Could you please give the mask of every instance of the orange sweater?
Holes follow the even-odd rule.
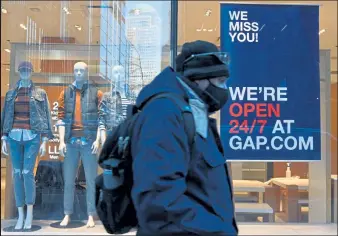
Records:
[[[76,90],[75,110],[74,113],[74,120],[72,126],[72,135],[76,137],[82,137],[83,135],[83,126],[82,122],[81,105],[81,90],[77,89]],[[64,98],[64,90],[63,90],[60,95],[58,101],[58,120],[63,120],[65,115]],[[98,90],[98,95],[97,93],[98,99],[98,105],[101,102],[103,95],[102,91]]]

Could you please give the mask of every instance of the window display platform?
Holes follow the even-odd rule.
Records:
[[[320,224],[316,225],[308,224],[271,224],[267,223],[253,224],[247,224],[243,223],[239,225],[240,235],[303,235],[337,235],[337,224]],[[51,221],[34,221],[34,224],[41,226],[41,230],[33,232],[25,232],[25,235],[108,235],[100,222],[96,222],[97,225],[93,228],[89,229],[85,227],[70,229],[58,229],[50,227]],[[1,226],[3,229],[16,223],[12,220],[3,220]],[[8,233],[10,232],[4,232],[1,228],[1,235],[23,235],[19,232]],[[128,233],[122,235],[136,235],[136,230],[132,230],[132,231]]]

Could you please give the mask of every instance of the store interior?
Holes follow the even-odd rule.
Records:
[[[108,64],[102,63],[102,16],[101,1],[1,1],[1,110],[7,90],[18,80],[16,67],[21,60],[30,60],[36,69],[32,80],[47,92],[51,106],[55,103],[62,89],[72,81],[73,66],[75,62],[83,60],[87,62],[91,77],[103,92],[110,91],[111,85],[107,71]],[[239,220],[247,222],[304,222],[309,222],[309,174],[310,164],[307,162],[291,163],[292,176],[297,180],[290,184],[276,180],[271,184],[271,179],[286,177],[287,162],[270,163],[264,162],[244,162],[242,163],[230,163],[236,196],[236,202],[241,203],[239,213],[244,213],[245,217],[239,216]],[[337,1],[289,1],[287,3],[318,4],[320,11],[320,50],[330,50],[330,99],[327,103],[330,110],[330,148],[332,187],[337,183]],[[177,29],[178,53],[185,42],[201,39],[220,45],[220,6],[218,1],[178,1],[178,22]],[[145,3],[129,5],[129,1],[113,1],[112,5],[119,4],[119,9],[126,7],[126,14],[122,16],[121,21],[128,21],[128,15],[132,10],[137,16],[145,8],[143,4],[148,4],[153,11],[157,11],[160,22],[157,29],[162,36],[160,43],[160,69],[170,64],[170,2]],[[1,158],[1,219],[13,218],[15,215],[7,205],[10,196],[8,184],[8,158]],[[149,65],[140,62],[143,57],[141,49],[141,57],[132,62],[129,66],[137,65],[134,70],[129,70],[129,75],[136,74],[136,77],[146,72]],[[79,198],[77,205],[79,214],[77,218],[82,219],[81,208],[85,200]],[[50,153],[57,152],[57,143],[50,143]],[[290,203],[287,197],[297,195],[297,202]],[[278,1],[249,1],[256,3],[275,3]],[[59,219],[59,214],[55,214],[49,219],[54,220]],[[249,209],[260,214],[246,214]],[[332,204],[332,215],[338,209]],[[38,160],[51,160],[47,155]],[[257,203],[252,207],[244,204],[248,203]],[[298,189],[292,189],[293,185],[298,185]],[[30,26],[35,24],[35,32]],[[128,40],[128,31],[124,35]],[[335,197],[329,198],[333,201]]]

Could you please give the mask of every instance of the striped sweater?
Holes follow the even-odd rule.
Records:
[[[25,129],[30,130],[30,102],[29,104],[30,98],[29,94],[31,89],[32,88],[22,87],[18,89],[18,91],[17,96],[15,101],[14,112],[13,129]]]

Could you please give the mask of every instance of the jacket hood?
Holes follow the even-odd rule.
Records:
[[[173,93],[181,96],[187,99],[187,94],[181,83],[180,83],[176,77],[179,75],[170,67],[166,67],[160,74],[155,77],[153,81],[144,87],[139,94],[137,99],[136,102],[136,107],[140,107],[151,98],[156,95],[162,93]]]

